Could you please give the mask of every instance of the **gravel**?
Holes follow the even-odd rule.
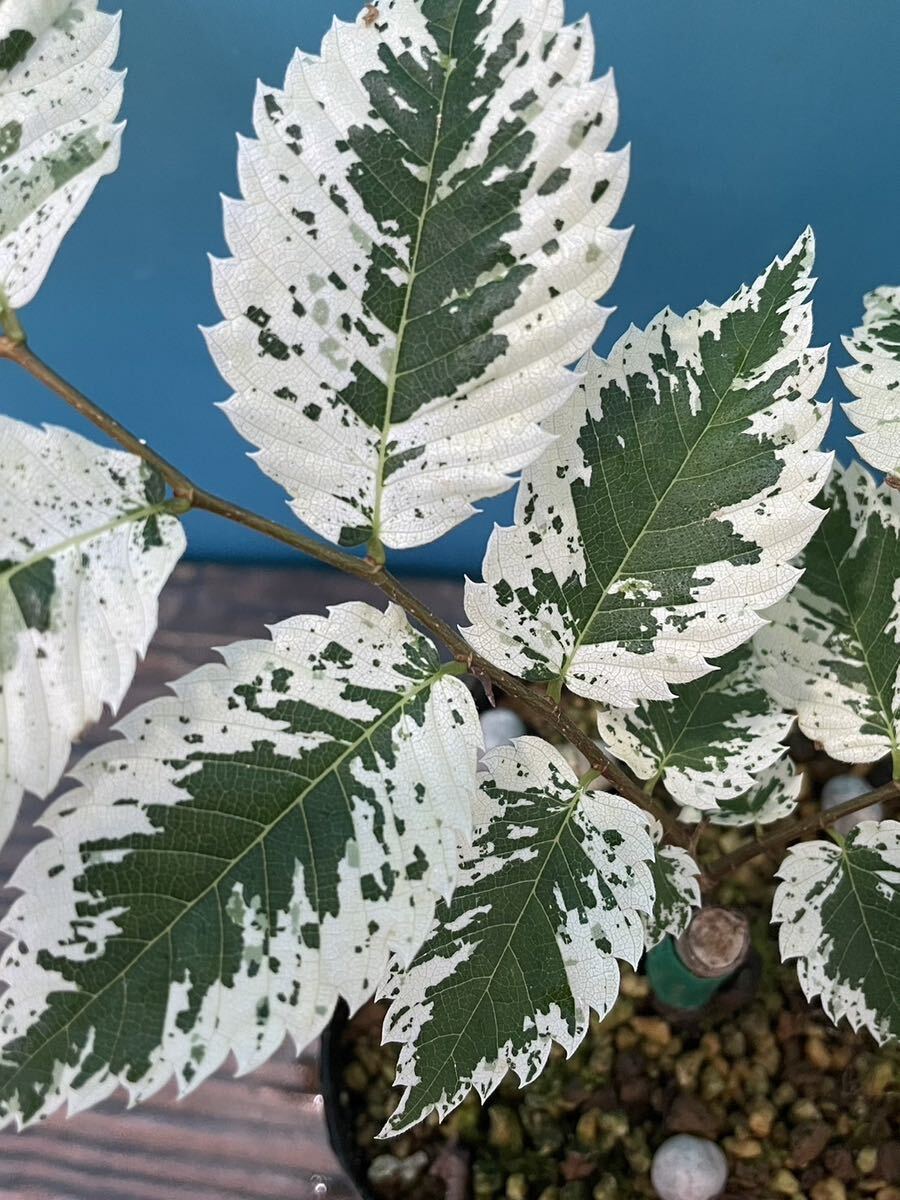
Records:
[[[434,1114],[421,1126],[389,1141],[375,1138],[397,1100],[392,1084],[396,1046],[380,1046],[380,1011],[371,1005],[351,1021],[342,1038],[342,1123],[369,1173],[368,1191],[384,1200],[627,1200],[656,1196],[650,1177],[652,1156],[673,1135],[710,1139],[724,1152],[728,1173],[726,1200],[900,1200],[900,1047],[878,1048],[868,1035],[834,1027],[818,1006],[806,1003],[792,967],[781,965],[769,919],[775,861],[755,860],[720,887],[716,902],[742,907],[752,921],[754,951],[751,964],[698,1020],[658,1009],[645,978],[624,968],[620,999],[603,1024],[593,1019],[586,1040],[568,1061],[557,1047],[545,1072],[526,1090],[508,1076],[485,1107],[472,1095],[439,1126]],[[807,769],[814,789],[843,769],[807,752]],[[738,830],[713,830],[703,835],[730,850],[744,837]],[[392,1163],[371,1170],[384,1155],[413,1162],[405,1173]]]

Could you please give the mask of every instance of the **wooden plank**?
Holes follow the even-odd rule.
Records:
[[[231,1064],[189,1096],[179,1101],[172,1086],[128,1113],[119,1094],[94,1110],[69,1119],[61,1114],[21,1134],[0,1132],[0,1198],[10,1200],[208,1200],[346,1200],[354,1194],[330,1150],[326,1134],[315,1051],[296,1059],[287,1044],[266,1065],[247,1077],[234,1078]],[[379,604],[378,594],[361,581],[315,570],[186,564],[179,567],[162,598],[159,631],[145,662],[140,665],[126,710],[164,692],[166,683],[214,657],[209,648],[242,638],[266,636],[264,627],[299,612],[325,612],[329,605],[362,598]],[[29,799],[0,858],[0,882],[5,884],[19,859],[41,835],[35,825],[43,806]],[[452,584],[420,580],[415,591],[444,618],[457,624],[462,618],[460,589]],[[109,737],[110,718],[86,735],[81,750]],[[8,889],[0,897],[0,906],[12,897]]]

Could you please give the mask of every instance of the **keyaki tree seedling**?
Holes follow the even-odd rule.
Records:
[[[205,332],[211,354],[233,392],[224,412],[319,542],[204,490],[45,364],[29,346],[20,315],[38,291],[62,238],[118,155],[123,76],[113,71],[119,23],[89,0],[5,0],[0,7],[0,351],[92,422],[116,450],[62,429],[0,418],[0,825],[8,833],[24,792],[52,793],[83,727],[120,704],[156,626],[157,597],[186,546],[181,517],[196,508],[249,527],[379,588],[389,605],[354,603],[291,619],[236,645],[121,721],[119,738],[82,758],[41,821],[48,834],[18,865],[0,975],[0,1117],[17,1125],[100,1102],[122,1084],[139,1101],[172,1080],[192,1090],[232,1055],[240,1071],[259,1065],[289,1036],[301,1048],[322,1032],[339,1000],[389,999],[384,1036],[400,1043],[399,1100],[385,1133],[452,1110],[472,1088],[486,1098],[510,1068],[527,1084],[543,1069],[554,1041],[570,1051],[617,999],[619,965],[686,927],[698,905],[732,869],[762,852],[783,854],[772,916],[808,996],[881,1042],[900,1033],[900,823],[862,819],[845,838],[826,834],[843,816],[900,796],[897,782],[802,820],[792,819],[801,783],[784,750],[792,722],[841,762],[900,761],[900,296],[895,288],[871,293],[844,372],[859,453],[886,481],[821,450],[830,408],[817,399],[827,352],[811,345],[812,232],[729,299],[629,329],[605,360],[591,352],[629,235],[613,226],[628,174],[628,151],[614,146],[618,104],[611,74],[595,80],[591,25],[564,24],[561,0],[384,0],[330,30],[318,56],[298,51],[280,88],[259,86],[252,138],[239,143],[240,199],[224,203],[229,258],[212,264],[221,322]],[[466,584],[467,628],[449,628],[386,569],[390,550],[432,542],[518,478],[514,524],[491,535],[480,581]],[[581,750],[591,769],[580,778],[554,743],[528,735],[479,758],[480,728],[464,673],[501,690],[541,729]],[[697,861],[693,822],[745,828],[747,839],[719,861]],[[573,714],[573,695],[593,707],[595,733]]]

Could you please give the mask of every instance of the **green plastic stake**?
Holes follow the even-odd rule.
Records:
[[[701,909],[678,941],[668,937],[648,953],[646,961],[647,976],[657,1000],[669,1007],[686,1011],[696,1010],[705,1006],[716,992],[731,979],[746,959],[750,945],[749,926],[745,917],[728,909],[712,907]]]

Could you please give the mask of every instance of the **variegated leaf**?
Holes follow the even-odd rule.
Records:
[[[653,896],[650,866],[654,853],[645,816],[629,802],[607,792],[585,790],[559,751],[539,739],[526,737],[488,752],[476,802],[474,846],[451,905],[440,904],[430,936],[407,970],[397,970],[382,991],[393,1000],[385,1020],[384,1039],[402,1042],[396,1078],[404,1093],[384,1132],[399,1133],[435,1109],[442,1118],[473,1088],[485,1100],[511,1068],[525,1086],[544,1069],[554,1040],[570,1053],[586,1034],[590,1010],[605,1016],[619,993],[619,958],[636,965],[644,946],[641,914],[651,911]]]
[[[376,22],[334,23],[318,56],[297,54],[281,90],[261,86],[255,109],[256,141],[241,141],[239,163],[243,201],[225,203],[225,229],[233,259],[214,264],[214,285],[224,321],[207,335],[213,357],[235,394],[225,409],[237,429],[258,448],[256,462],[288,491],[297,516],[339,544],[408,547],[433,540],[473,513],[472,501],[504,491],[516,471],[549,443],[537,423],[567,400],[576,378],[563,367],[590,347],[607,315],[596,304],[616,274],[627,236],[609,228],[627,181],[627,154],[606,152],[616,127],[617,101],[611,75],[592,83],[593,39],[588,21],[563,27],[563,0],[527,0],[505,7],[476,0],[381,0]]]
[[[840,370],[843,381],[857,399],[842,406],[848,417],[861,432],[850,439],[863,459],[874,467],[893,476],[900,476],[900,287],[880,287],[865,297],[863,323],[850,337],[843,339],[845,347],[856,361],[854,365]]]
[[[703,811],[714,810],[725,802],[745,794],[755,784],[756,776],[784,755],[784,741],[794,717],[784,712],[769,696],[760,683],[751,647],[744,645],[717,662],[717,669],[678,689],[675,700],[642,702],[635,710],[602,710],[597,714],[600,737],[614,755],[625,762],[639,779],[652,781],[648,790],[660,779],[676,803]]]
[[[97,0],[1,0],[0,15],[0,296],[13,309],[24,307],[37,293],[62,240],[88,201],[99,179],[118,166],[121,127],[114,124],[123,96],[123,74],[110,70],[119,46],[119,18],[97,10]]]
[[[790,816],[796,808],[803,785],[803,774],[794,765],[789,757],[785,756],[772,766],[762,771],[754,781],[753,786],[742,795],[721,801],[717,810],[708,815],[714,825],[739,827],[751,825],[767,825]]]
[[[8,989],[0,1002],[0,1119],[25,1124],[68,1102],[70,1112],[94,1104],[123,1083],[134,1101],[148,1097],[174,1076],[183,1093],[194,1087],[233,1053],[242,1072],[264,1061],[288,1034],[302,1047],[324,1028],[340,995],[355,1007],[373,991],[393,951],[410,957],[429,929],[437,894],[448,896],[454,884],[458,837],[468,835],[479,733],[476,711],[465,686],[442,667],[430,642],[412,630],[399,608],[384,613],[357,603],[335,607],[328,618],[299,616],[273,627],[272,640],[239,643],[221,651],[226,663],[206,666],[176,683],[173,695],[141,707],[119,725],[125,738],[92,754],[75,772],[81,788],[57,801],[44,822],[54,836],[31,851],[12,881],[22,892],[3,924],[12,939],[0,971]]]
[[[893,752],[898,763],[900,704],[900,492],[878,487],[866,471],[855,464],[846,470],[836,469],[826,493],[832,509],[808,547],[803,562],[805,570],[802,582],[785,601],[768,613],[771,623],[756,638],[762,681],[777,702],[797,712],[800,728],[832,757],[845,762],[869,762]]]
[[[825,367],[826,351],[810,350],[812,235],[807,231],[789,254],[721,307],[706,305],[682,318],[666,310],[643,332],[631,328],[616,345],[609,360],[590,359],[585,383],[563,410],[544,425],[559,440],[522,476],[513,528],[494,530],[482,568],[485,583],[467,585],[468,639],[486,658],[514,673],[618,707],[633,707],[640,699],[672,699],[669,685],[692,681],[710,669],[710,661],[741,645],[763,623],[759,613],[787,593],[799,575],[790,561],[807,543],[823,514],[811,503],[823,484],[831,457],[818,451],[828,411],[813,401]]]
[[[654,821],[652,830],[656,851],[651,867],[654,887],[654,902],[652,912],[643,917],[645,933],[645,948],[650,951],[668,935],[677,938],[686,930],[696,909],[700,907],[702,901],[699,884],[700,869],[691,854],[679,846],[661,846],[663,830],[659,822]]]
[[[826,841],[804,842],[792,847],[777,873],[783,881],[776,890],[773,905],[773,921],[780,924],[779,939],[782,959],[798,959],[798,976],[807,999],[820,996],[825,1011],[836,1024],[845,1016],[855,1031],[865,1026],[880,1044],[900,1035],[900,822],[890,821],[862,821],[841,845]]]
[[[185,548],[182,524],[167,512],[164,482],[133,455],[102,448],[65,429],[49,427],[42,430],[0,415],[0,842],[8,835],[24,790],[45,796],[55,787],[66,765],[73,740],[109,706],[114,711],[122,701],[132,680],[137,656],[144,654],[157,625],[157,597]]]

